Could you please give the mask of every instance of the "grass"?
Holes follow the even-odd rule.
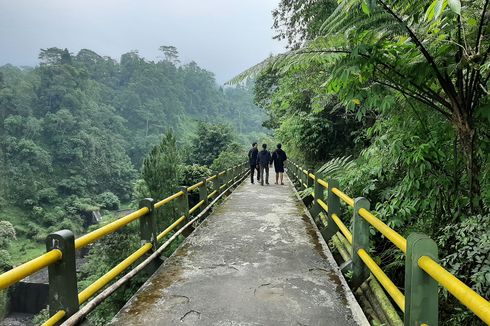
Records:
[[[17,240],[11,242],[8,251],[10,253],[12,263],[16,266],[37,257],[45,252],[45,245],[44,238],[49,232],[47,228],[40,225],[30,217],[27,211],[17,207],[0,207],[0,220],[9,221],[15,227]],[[109,211],[107,213],[112,218],[106,218],[109,216],[104,216],[104,222],[115,219],[118,213]],[[120,209],[131,209],[131,202],[121,204]],[[33,228],[37,228],[37,235],[33,239],[32,234]],[[92,226],[92,230],[101,226]],[[89,231],[85,230],[84,233]]]
[[[12,262],[15,266],[37,257],[45,253],[45,244],[23,238],[19,238],[13,243],[12,243],[8,251],[11,255]]]
[[[14,227],[18,238],[10,244],[8,251],[11,256],[12,264],[17,265],[29,260],[35,258],[45,252],[45,245],[43,241],[37,241],[28,237],[29,232],[33,222],[29,218],[28,213],[20,208],[16,207],[2,207],[0,210],[0,220],[9,221]]]

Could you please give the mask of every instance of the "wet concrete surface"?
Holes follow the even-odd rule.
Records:
[[[121,310],[112,321],[112,325],[327,325],[369,325],[339,270],[329,250],[288,179],[285,186],[275,185],[263,186],[251,184],[247,178],[220,207],[216,209],[157,271]]]

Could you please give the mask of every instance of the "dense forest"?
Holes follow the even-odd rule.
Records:
[[[0,68],[0,270],[5,271],[11,266],[35,257],[44,251],[44,241],[47,233],[67,228],[79,235],[86,232],[87,222],[84,218],[93,211],[102,211],[102,224],[119,217],[117,210],[125,212],[136,207],[139,199],[150,196],[160,199],[175,192],[178,185],[190,185],[213,173],[245,159],[244,146],[266,136],[262,123],[266,113],[254,105],[250,85],[242,87],[219,87],[212,73],[201,68],[195,62],[180,64],[176,47],[162,45],[160,61],[148,61],[135,51],[123,54],[118,61],[86,49],[74,54],[65,49],[51,48],[41,50],[39,56],[40,64],[36,68],[7,65]],[[104,273],[137,245],[136,231],[130,228],[99,243],[92,249],[87,263],[82,269],[81,288]],[[102,324],[125,302],[132,291],[115,296],[93,316],[93,322]],[[164,214],[163,225],[175,217],[170,210]],[[0,318],[3,313],[0,294]]]
[[[255,96],[256,103],[267,110],[269,117],[265,125],[274,128],[276,136],[299,162],[311,168],[317,168],[330,161],[339,165],[335,173],[323,177],[336,177],[348,194],[367,197],[380,218],[405,236],[415,231],[430,235],[438,243],[443,265],[486,298],[490,297],[490,104],[489,90],[490,70],[490,14],[488,1],[397,1],[333,0],[299,1],[282,0],[272,16],[277,39],[288,41],[289,52],[272,57],[242,73],[231,83],[239,83],[251,76],[256,77]],[[403,256],[385,239],[373,237],[372,246],[380,264],[398,284],[403,284]],[[462,308],[454,298],[441,290],[441,320],[443,324],[460,325],[475,325],[480,323],[472,313]]]

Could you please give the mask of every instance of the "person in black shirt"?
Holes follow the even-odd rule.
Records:
[[[267,146],[268,145],[264,144],[262,145],[262,149],[258,154],[257,159],[257,163],[260,167],[260,173],[262,177],[261,177],[260,181],[262,186],[264,185],[264,175],[266,184],[269,184],[268,180],[269,176],[269,165],[271,162],[271,155],[269,151],[267,150]],[[264,169],[265,171],[265,176],[264,173]]]
[[[257,171],[257,181],[259,181],[260,177],[260,171],[257,162],[258,151],[256,142],[254,142],[251,149],[249,150],[248,155],[250,168],[251,182],[253,185],[254,183],[254,173],[256,169]]]
[[[276,174],[276,180],[275,184],[278,184],[279,180],[281,185],[284,185],[283,181],[284,167],[284,163],[287,159],[287,156],[285,152],[281,149],[283,145],[279,144],[278,143],[277,148],[274,152],[273,151],[271,162],[271,164],[274,163],[275,170]]]

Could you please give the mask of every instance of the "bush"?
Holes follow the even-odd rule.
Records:
[[[114,194],[111,192],[107,191],[98,195],[96,200],[102,208],[109,210],[115,210],[119,209],[120,203],[119,198]]]
[[[443,228],[440,236],[437,240],[441,250],[440,256],[443,257],[441,261],[445,268],[474,290],[484,297],[490,297],[490,215],[477,215],[468,217],[461,222],[449,225]],[[461,309],[459,303],[450,295],[444,290],[444,299],[440,306],[451,312],[446,315],[452,317],[448,324],[455,324],[474,325],[478,324],[478,319],[466,309]]]
[[[206,166],[194,164],[192,165],[185,165],[181,166],[181,179],[179,180],[179,184],[189,186],[195,184],[212,175],[212,171]]]
[[[57,198],[58,194],[55,188],[51,187],[46,188],[42,189],[38,192],[39,201],[45,203],[51,203]]]
[[[226,150],[220,153],[214,160],[211,166],[210,166],[212,170],[216,172],[220,172],[228,168],[243,162],[248,161],[247,153],[243,147],[236,143],[232,143],[234,144],[229,145]]]

